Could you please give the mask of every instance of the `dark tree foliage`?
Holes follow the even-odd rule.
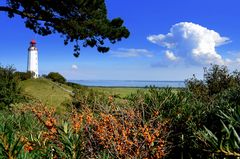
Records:
[[[21,91],[19,86],[19,82],[18,78],[14,75],[15,69],[11,67],[4,67],[0,66],[0,109],[2,109],[10,106],[10,104],[19,102],[23,97],[21,94]]]
[[[48,78],[55,82],[61,83],[65,83],[66,81],[66,80],[62,75],[57,72],[51,72],[47,75],[47,79]]]
[[[79,41],[83,47],[91,46],[89,47],[97,47],[97,50],[102,53],[109,51],[109,47],[105,46],[105,43],[107,39],[113,44],[119,41],[123,38],[128,38],[129,34],[130,34],[127,28],[123,25],[123,21],[121,18],[117,18],[110,20],[107,16],[107,11],[106,6],[104,0],[6,0],[6,6],[0,6],[0,11],[4,11],[8,13],[9,19],[19,14],[25,21],[26,27],[32,30],[36,33],[45,36],[56,32],[61,34],[65,38],[64,43],[66,45],[70,42],[76,42],[74,46],[74,56],[78,57],[80,53],[80,46]]]

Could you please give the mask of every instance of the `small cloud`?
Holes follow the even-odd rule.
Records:
[[[174,53],[168,50],[165,52],[166,57],[170,60],[172,61],[176,61],[177,59],[177,58],[174,54]]]
[[[225,61],[220,54],[216,51],[216,47],[223,45],[230,42],[229,38],[220,36],[218,32],[209,29],[200,25],[189,22],[183,22],[175,24],[171,27],[169,33],[165,34],[153,35],[147,36],[147,40],[153,43],[161,46],[166,49],[165,54],[167,58],[173,61],[179,58],[183,62],[187,64],[208,64],[212,63],[219,64],[224,64]]]
[[[128,49],[124,48],[121,48],[115,51],[111,51],[112,56],[122,58],[127,58],[142,57],[147,57],[149,58],[153,57],[153,53],[145,49],[138,49],[132,48]]]
[[[72,70],[78,70],[78,66],[74,64],[71,66]]]

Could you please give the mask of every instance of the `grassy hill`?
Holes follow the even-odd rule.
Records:
[[[60,85],[49,80],[44,78],[39,78],[41,79],[31,79],[24,81],[21,82],[21,86],[23,89],[24,93],[40,101],[50,107],[56,107],[57,111],[61,112],[65,110],[65,108],[62,103],[64,103],[71,100],[71,95],[72,87],[67,86],[62,84]],[[123,98],[132,93],[134,93],[140,88],[123,88],[93,87],[93,89],[107,93],[105,94],[114,95],[118,95]]]
[[[47,79],[28,79],[30,80],[23,81],[21,82],[21,86],[23,89],[24,93],[31,96],[36,99],[44,103],[48,106],[52,106],[56,107],[57,111],[63,111],[64,109],[65,108],[61,105],[66,101],[71,99],[71,93],[70,93],[63,89],[64,88],[68,90],[72,91],[72,88],[64,85],[65,86],[62,85],[61,87],[55,83]]]

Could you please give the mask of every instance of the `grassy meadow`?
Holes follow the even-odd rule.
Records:
[[[24,93],[36,99],[50,107],[57,107],[55,108],[59,111],[64,111],[64,107],[61,105],[66,101],[67,101],[71,99],[71,97],[70,93],[65,91],[56,84],[47,79],[41,78],[39,79],[29,79],[21,82],[20,85],[22,88]],[[72,90],[72,88],[68,87],[65,85],[64,87],[67,89]]]
[[[126,97],[132,94],[132,93],[136,93],[139,90],[144,90],[144,88],[138,88],[122,87],[91,87],[91,88],[96,90],[101,91],[114,96],[118,96],[122,98]]]
[[[57,111],[57,112],[61,113],[65,111],[66,111],[65,108],[64,104],[68,103],[66,102],[71,102],[71,95],[72,94],[65,90],[73,91],[73,88],[65,84],[63,84],[55,83],[48,79],[44,78],[41,78],[37,79],[29,79],[21,82],[20,85],[22,88],[23,93],[34,98],[35,99],[50,107],[55,107]],[[124,98],[132,94],[137,92],[137,90],[143,89],[144,91],[144,88],[123,88],[97,87],[89,87],[92,89],[103,93],[109,96],[114,96],[120,98]]]
[[[71,98],[71,94],[70,93],[65,91],[61,88],[59,87],[62,87],[68,90],[73,91],[73,88],[70,87],[65,84],[62,84],[54,83],[48,79],[42,78],[38,78],[40,79],[32,79],[26,80],[21,82],[20,86],[22,87],[24,93],[33,97],[39,100],[47,105],[55,106],[59,107],[65,100],[69,100]],[[106,93],[106,94],[120,97],[121,98],[127,97],[133,93],[135,93],[139,90],[143,90],[146,88],[140,88],[120,87],[114,87],[116,88],[110,87],[89,87],[94,90]]]

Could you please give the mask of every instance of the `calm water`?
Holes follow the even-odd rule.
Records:
[[[72,82],[87,86],[94,86],[111,87],[144,87],[148,86],[163,87],[172,87],[176,88],[185,87],[184,81],[149,81],[131,80],[73,80],[69,81]]]

